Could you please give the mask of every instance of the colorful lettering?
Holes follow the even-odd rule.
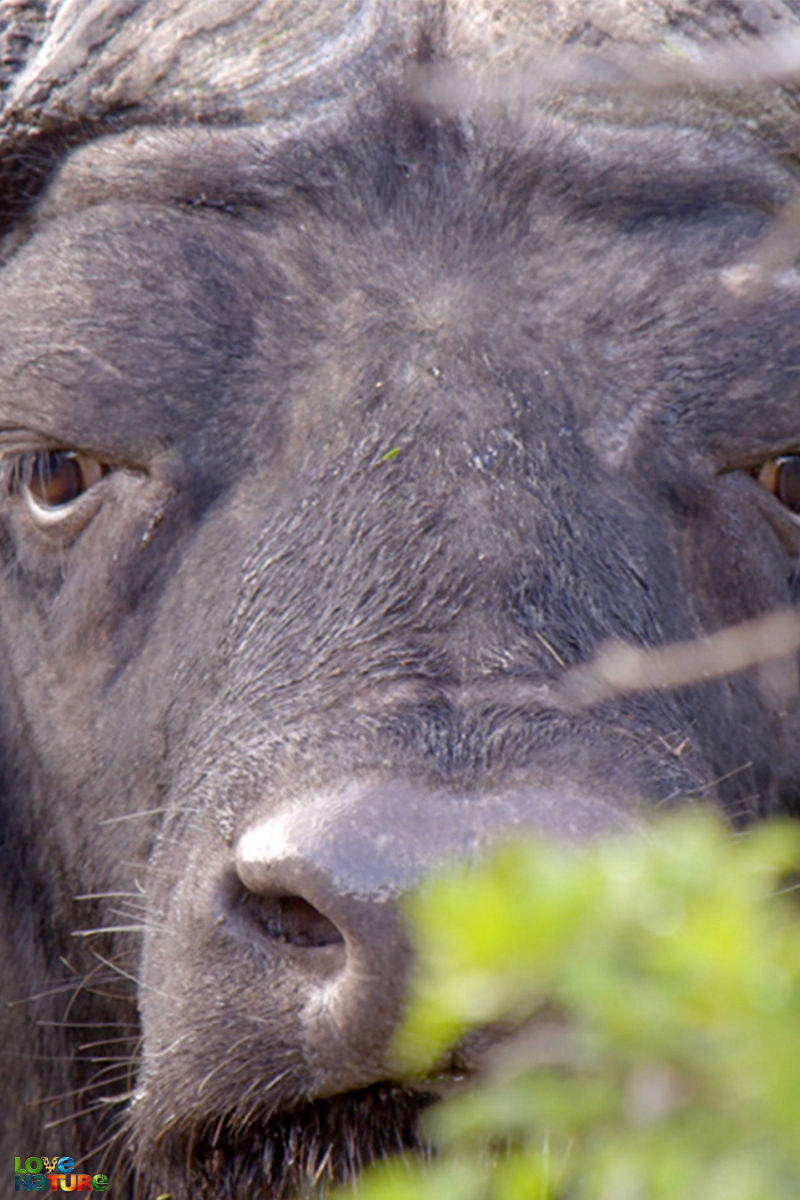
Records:
[[[24,1168],[20,1158],[15,1156],[15,1191],[43,1191],[48,1190],[69,1192],[74,1191],[105,1192],[110,1186],[108,1177],[102,1174],[92,1175],[74,1173],[74,1160],[67,1155],[54,1158],[31,1156],[25,1160]],[[43,1165],[46,1169],[46,1174],[42,1169]]]
[[[30,1191],[42,1191],[47,1189],[47,1176],[41,1173],[37,1174],[21,1172],[15,1174],[15,1191],[25,1190]]]

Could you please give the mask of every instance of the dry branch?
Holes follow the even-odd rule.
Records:
[[[786,660],[800,650],[800,613],[792,609],[774,612],[700,638],[651,649],[613,642],[604,646],[593,660],[567,671],[555,689],[562,703],[569,708],[582,708],[617,696],[643,691],[672,689],[725,676],[745,669]]]

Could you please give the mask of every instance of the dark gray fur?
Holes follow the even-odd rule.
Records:
[[[110,1174],[115,1198],[190,1200],[303,1195],[398,1146],[413,1146],[430,1088],[394,1082],[384,1056],[401,1000],[407,949],[394,900],[427,866],[519,825],[577,837],[641,822],[646,811],[691,801],[716,804],[737,824],[797,808],[800,741],[796,698],[765,688],[757,672],[571,714],[530,698],[611,638],[660,647],[796,602],[800,528],[752,477],[761,460],[800,449],[800,278],[789,268],[745,304],[724,288],[722,271],[746,256],[793,193],[797,162],[779,119],[794,101],[783,91],[729,111],[721,100],[552,95],[524,114],[495,104],[444,116],[424,102],[419,65],[481,60],[479,5],[344,5],[338,22],[274,29],[271,6],[130,3],[0,4],[0,381],[0,433],[30,430],[54,448],[78,448],[112,467],[63,528],[37,529],[8,466],[0,502],[0,758],[4,1095],[2,1160],[58,1151]],[[523,5],[494,49],[499,66],[546,44],[595,46],[626,35],[638,46],[675,32],[681,13],[638,4],[615,23],[589,4]],[[339,954],[328,916],[370,965],[350,1000],[364,1022],[341,1028],[305,1012],[309,957]],[[684,14],[693,36],[772,32],[797,6],[705,3]],[[278,816],[302,848],[262,884],[236,880],[235,848]],[[272,904],[276,893],[309,900],[297,918]],[[452,1071],[475,1065],[464,1047]],[[139,930],[74,935],[120,925]]]

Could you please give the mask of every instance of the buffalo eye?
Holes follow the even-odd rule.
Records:
[[[102,478],[108,469],[96,459],[72,450],[41,451],[31,456],[31,460],[23,475],[23,487],[27,496],[37,504],[46,508],[55,508],[70,504]]]
[[[758,482],[771,493],[792,513],[800,514],[800,454],[789,454],[767,460],[760,468],[757,473]]]
[[[5,455],[4,471],[9,494],[23,497],[35,522],[41,526],[58,524],[70,516],[80,499],[109,472],[110,467],[94,456],[72,449],[43,449]]]

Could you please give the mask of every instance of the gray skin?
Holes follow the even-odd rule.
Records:
[[[433,867],[529,829],[577,839],[641,825],[649,811],[694,800],[718,806],[737,824],[798,808],[800,745],[796,699],[761,688],[757,673],[565,711],[547,689],[611,637],[651,647],[702,634],[796,601],[800,524],[755,478],[760,463],[800,448],[800,288],[791,268],[742,304],[722,284],[794,191],[791,149],[780,133],[793,98],[774,89],[754,99],[543,94],[520,113],[493,102],[444,115],[424,103],[408,69],[431,60],[502,68],[547,45],[650,44],[677,30],[680,15],[655,3],[427,5],[142,2],[0,3],[0,455],[0,761],[4,1097],[2,1159],[68,1153],[130,1200],[279,1197],[308,1193],[390,1149],[418,1144],[417,1119],[436,1087],[394,1080],[386,1049],[402,1007],[409,948],[398,899]],[[102,469],[71,503],[31,506],[24,481],[37,452],[72,450]],[[771,31],[798,6],[707,3],[688,8],[683,28],[698,37]],[[441,1065],[445,1079],[479,1065],[478,1037]]]

